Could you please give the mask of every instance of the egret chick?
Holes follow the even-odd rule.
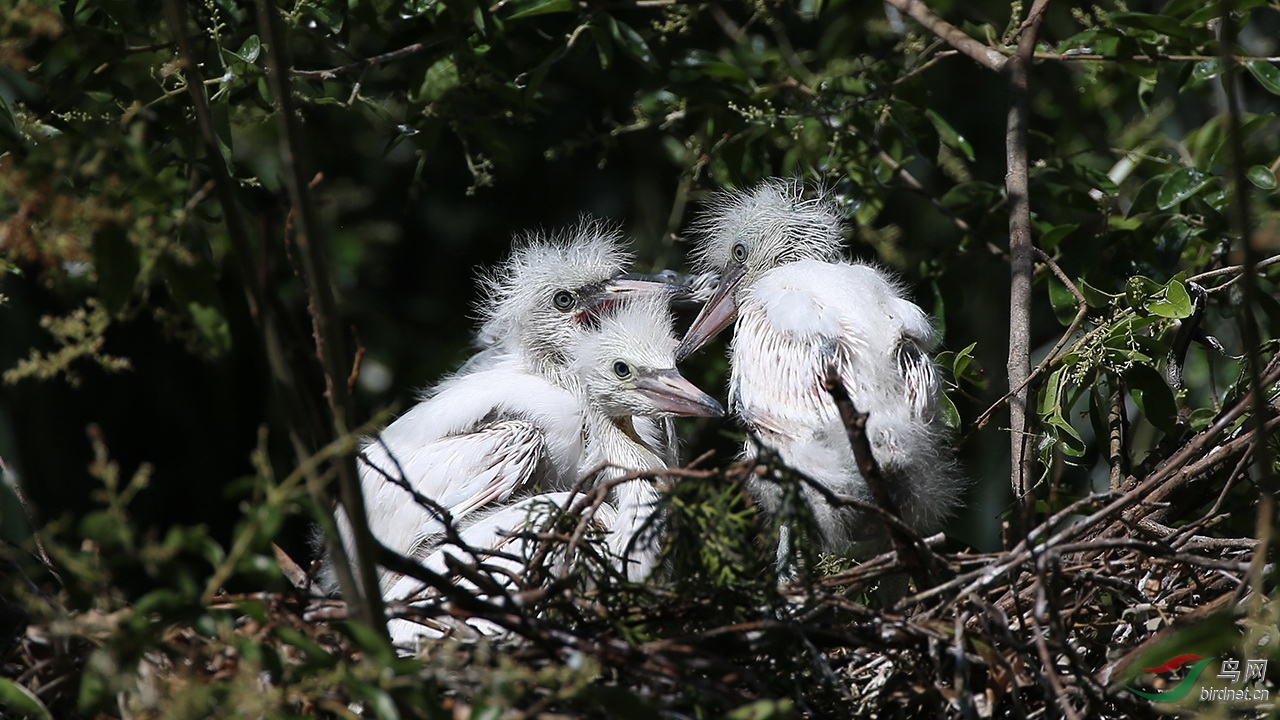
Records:
[[[934,344],[934,332],[926,313],[903,296],[902,288],[878,268],[842,258],[842,222],[837,207],[826,197],[807,198],[799,181],[770,179],[747,191],[723,194],[696,224],[695,264],[700,271],[721,271],[720,284],[682,340],[676,356],[683,359],[736,319],[731,349],[730,404],[760,443],[776,449],[785,462],[835,493],[867,500],[871,497],[857,468],[835,404],[823,386],[827,365],[834,365],[856,408],[868,414],[867,436],[902,519],[919,532],[935,531],[952,511],[962,484],[947,447],[947,435],[937,408],[940,388],[937,370],[926,351]],[[832,507],[815,489],[804,488],[822,535],[820,550],[845,554],[852,542],[868,538],[880,525],[852,509]],[[766,510],[775,511],[780,497],[772,484],[754,478],[748,487]],[[747,455],[756,453],[752,441],[747,441]]]
[[[596,483],[610,481],[636,471],[657,470],[669,466],[660,449],[649,445],[635,430],[635,419],[677,416],[717,416],[724,413],[719,403],[681,376],[675,367],[675,340],[667,298],[653,296],[632,298],[598,319],[598,326],[566,348],[571,358],[567,366],[582,394],[586,439],[580,470],[582,475],[598,471]],[[573,496],[562,491],[534,495],[465,523],[459,534],[465,545],[477,550],[497,583],[508,587],[512,576],[520,577],[537,544],[528,542],[526,531],[544,526],[555,513],[569,509]],[[637,582],[650,574],[659,549],[660,521],[655,516],[659,494],[649,478],[622,481],[610,490],[607,501],[597,510],[593,520],[605,534],[607,547],[625,576]],[[427,557],[422,565],[440,574],[447,572],[446,555],[470,563],[469,554],[456,545],[444,545]],[[409,599],[422,591],[418,581],[406,577],[387,594],[392,599]],[[402,644],[421,630],[409,622],[389,623],[393,638]]]
[[[419,402],[364,446],[360,470],[370,527],[377,540],[400,554],[419,556],[444,529],[442,516],[415,503],[391,479],[404,479],[416,492],[433,500],[457,521],[490,504],[500,504],[536,488],[564,489],[576,481],[582,453],[585,410],[576,382],[567,371],[565,349],[595,326],[598,315],[626,296],[648,293],[669,297],[670,285],[623,276],[629,258],[620,233],[586,219],[563,235],[529,235],[518,242],[509,259],[482,278],[480,355],[424,394]],[[655,442],[675,443],[661,426],[651,425],[646,429]],[[350,525],[342,515],[338,524],[345,543],[350,548]],[[397,579],[383,572],[384,590]]]

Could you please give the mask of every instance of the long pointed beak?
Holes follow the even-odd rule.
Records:
[[[685,273],[669,269],[649,274],[627,273],[617,277],[626,280],[665,283],[671,293],[669,301],[672,306],[678,308],[700,308],[713,293],[719,282],[720,273],[715,271],[698,274]]]
[[[690,294],[693,290],[682,283],[680,275],[669,270],[650,274],[636,273],[623,273],[616,275],[605,282],[602,287],[602,292],[608,296],[624,295],[634,293],[639,294],[662,293],[673,295],[683,293]]]
[[[702,308],[676,349],[676,361],[681,362],[698,349],[732,322],[737,316],[736,292],[745,276],[745,270],[740,266],[721,276],[719,284],[715,292]]]
[[[656,408],[662,412],[680,416],[721,416],[725,413],[719,402],[695,386],[674,369],[653,370],[646,369],[639,372],[636,382],[636,388],[653,402]]]
[[[682,286],[674,285],[666,279],[662,278],[662,274],[646,275],[631,273],[620,273],[608,279],[584,289],[580,307],[576,314],[580,321],[591,322],[617,303],[624,302],[627,298],[652,294],[670,296],[680,292],[692,292]]]

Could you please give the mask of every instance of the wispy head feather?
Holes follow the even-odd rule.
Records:
[[[578,333],[576,312],[557,309],[553,300],[559,291],[568,291],[575,299],[589,292],[625,269],[631,260],[620,231],[609,224],[583,216],[576,225],[557,233],[535,232],[516,237],[510,258],[480,276],[479,282],[482,296],[477,308],[481,323],[477,339],[480,346],[510,345],[514,350],[532,355],[557,355]]]
[[[584,335],[574,346],[574,366],[581,371],[590,372],[592,368],[609,368],[615,360],[623,360],[638,367],[662,370],[675,368],[675,348],[678,342],[675,334],[668,299],[658,295],[643,295],[627,299],[600,318],[598,328]]]
[[[712,198],[707,208],[693,225],[696,245],[693,254],[694,265],[700,271],[720,270],[731,266],[735,244],[743,243],[750,254],[746,262],[749,272],[758,273],[779,265],[806,259],[835,262],[840,260],[843,237],[843,221],[839,209],[820,187],[807,197],[803,181],[795,178],[770,178],[747,190],[723,192]]]

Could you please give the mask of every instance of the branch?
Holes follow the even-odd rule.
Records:
[[[1028,76],[1034,50],[1036,33],[1049,0],[1035,0],[1021,31],[1016,55],[1009,60],[1010,103],[1007,118],[1006,146],[1007,168],[1006,185],[1010,206],[1010,257],[1011,266],[1009,343],[1007,367],[1009,388],[1017,388],[1010,399],[1011,467],[1010,480],[1016,503],[1021,503],[1028,492],[1032,466],[1031,443],[1027,440],[1030,428],[1027,418],[1029,392],[1026,385],[1030,372],[1031,285],[1033,269],[1033,252],[1028,187],[1028,124],[1030,109],[1028,89]]]
[[[831,396],[840,414],[860,474],[866,483],[874,500],[886,512],[896,518],[900,517],[878,463],[874,456],[866,430],[868,414],[859,411],[854,405],[834,365],[827,365],[824,387]],[[921,589],[931,584],[928,573],[913,540],[893,523],[885,522],[895,550]]]
[[[324,235],[309,191],[304,144],[285,68],[289,65],[283,56],[289,46],[275,4],[270,0],[257,0],[262,35],[267,40],[266,65],[269,69],[268,82],[275,97],[280,137],[280,151],[286,185],[296,218],[295,236],[308,295],[316,352],[322,367],[333,432],[338,438],[347,435],[351,415],[347,379],[350,374],[350,359],[346,356],[344,339],[337,325],[338,314],[326,261]],[[354,457],[348,453],[337,459],[337,472],[340,495],[352,526],[355,549],[353,575],[358,573],[358,581],[344,582],[343,592],[355,616],[377,633],[386,634],[381,597],[374,562],[373,538],[370,533]],[[342,544],[338,537],[331,537],[333,547]],[[339,570],[339,579],[346,579],[345,573]]]
[[[314,70],[299,70],[290,68],[287,73],[293,77],[308,78],[316,78],[326,80],[335,79],[340,75],[391,62],[423,52],[442,43],[443,39],[437,39],[429,42],[417,43],[389,52],[355,61],[346,65],[326,69]]]
[[[1146,64],[1153,64],[1161,62],[1189,62],[1193,63],[1208,60],[1222,59],[1222,55],[1162,55],[1158,54],[1148,55],[1115,56],[1089,52],[1074,52],[1070,50],[1063,53],[1043,52],[1036,52],[1033,57],[1038,60],[1129,63]],[[1271,57],[1240,55],[1231,55],[1238,62],[1259,61],[1273,63],[1280,62],[1280,57]]]
[[[1231,192],[1228,214],[1232,228],[1239,238],[1243,270],[1241,276],[1242,299],[1237,319],[1245,359],[1244,371],[1248,380],[1248,394],[1256,425],[1255,463],[1265,478],[1273,473],[1270,453],[1261,421],[1268,406],[1260,376],[1263,372],[1260,355],[1261,339],[1255,313],[1260,291],[1257,275],[1260,253],[1252,238],[1249,203],[1249,184],[1245,176],[1244,137],[1241,126],[1240,92],[1238,86],[1238,75],[1242,66],[1236,56],[1226,51],[1236,44],[1236,20],[1232,13],[1233,3],[1221,2],[1219,6],[1222,59],[1225,71],[1220,78],[1227,103],[1227,175]]]
[[[1003,71],[1009,59],[1001,52],[974,39],[958,28],[933,13],[922,0],[885,0],[888,4],[911,17],[921,25],[959,51],[984,67],[998,73]],[[1034,29],[1030,34],[1034,36]]]

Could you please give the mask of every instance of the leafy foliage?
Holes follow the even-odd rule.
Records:
[[[25,639],[7,645],[0,703],[33,716],[290,714],[495,717],[510,708],[584,715],[775,717],[841,712],[1035,715],[1050,704],[1065,714],[1142,714],[1151,708],[1092,678],[1120,663],[1127,683],[1153,652],[1224,651],[1196,632],[1196,607],[1215,607],[1205,627],[1247,626],[1234,651],[1258,654],[1274,618],[1274,580],[1263,567],[1275,511],[1279,210],[1280,12],[1267,1],[1048,4],[1029,76],[1029,145],[1008,140],[1009,78],[997,72],[1027,30],[1020,2],[929,3],[981,52],[910,13],[926,4],[826,1],[713,3],[424,0],[137,2],[0,0],[0,448],[49,520],[42,547],[9,548],[0,599],[34,621]],[[839,198],[848,216],[852,252],[891,268],[913,287],[945,338],[937,360],[952,375],[945,408],[975,490],[940,557],[936,589],[885,613],[873,591],[902,569],[891,554],[856,565],[808,552],[804,503],[784,501],[779,518],[761,518],[739,486],[743,472],[764,472],[794,501],[803,478],[767,459],[758,469],[727,466],[738,441],[697,425],[691,450],[717,449],[720,466],[677,478],[667,492],[670,585],[632,586],[589,560],[576,593],[528,609],[523,644],[461,643],[398,659],[376,634],[285,582],[287,536],[327,509],[323,491],[354,438],[331,430],[310,324],[357,329],[356,416],[384,406],[456,364],[467,343],[468,268],[500,256],[513,230],[560,224],[585,209],[625,221],[644,265],[679,265],[679,233],[704,193],[771,175],[803,175]],[[1027,158],[1036,266],[1027,393],[1036,485],[1026,497],[1009,498],[1004,408],[1009,262],[1009,154]],[[343,317],[320,319],[305,286],[304,244],[324,246]],[[288,180],[300,168],[321,222],[317,238],[303,237]],[[164,491],[212,482],[223,509],[166,505]],[[779,586],[773,548],[783,525],[791,531],[800,580]],[[280,125],[270,66],[282,62],[300,131]],[[724,360],[704,356],[686,370],[711,388],[722,380]],[[284,42],[273,43],[264,11],[281,21]]]

